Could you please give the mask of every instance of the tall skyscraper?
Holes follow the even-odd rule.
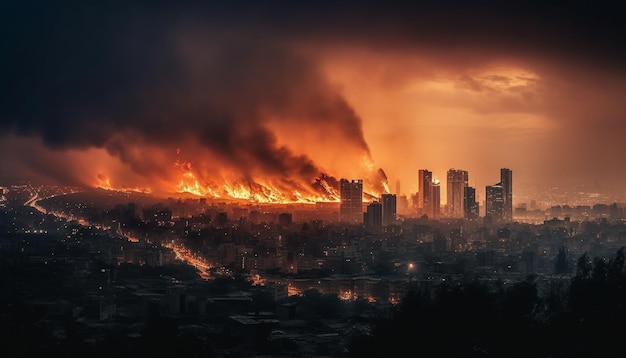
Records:
[[[470,220],[474,220],[478,219],[479,215],[479,204],[476,200],[476,191],[474,187],[466,186],[464,192],[464,218]]]
[[[486,197],[485,208],[486,206],[485,215],[486,217],[491,219],[494,222],[502,221],[504,218],[504,189],[500,182],[496,184],[488,186],[486,186]]]
[[[425,214],[430,217],[432,213],[431,212],[432,205],[431,196],[432,172],[425,169],[420,169],[418,172],[418,203],[417,208],[420,214]]]
[[[360,179],[356,180],[349,180],[341,178],[340,183],[340,222],[358,223],[362,223],[363,217],[363,180]]]
[[[447,198],[448,216],[454,218],[463,218],[465,210],[464,203],[465,189],[468,185],[468,172],[464,170],[449,169],[447,173]]]
[[[507,168],[502,168],[500,174],[500,183],[503,189],[503,217],[502,219],[509,222],[513,220],[513,208],[512,185],[512,171]]]
[[[394,224],[396,220],[397,213],[397,209],[396,194],[382,194],[381,198],[382,206],[382,225],[387,226]]]
[[[363,214],[364,224],[367,229],[379,231],[382,229],[383,223],[382,225],[383,219],[383,205],[378,202],[371,202],[367,207],[367,211]]]
[[[440,210],[441,206],[440,199],[440,182],[437,178],[431,182],[430,188],[431,196],[431,201],[430,214],[427,214],[429,218],[436,219],[440,219]]]

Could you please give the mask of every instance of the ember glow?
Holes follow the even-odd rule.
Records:
[[[98,174],[97,179],[96,187],[101,189],[114,191],[127,192],[134,192],[148,194],[152,194],[152,188],[134,187],[117,187],[112,184],[110,179],[106,175]]]
[[[217,198],[221,196],[211,188],[205,184],[201,184],[200,180],[199,180],[194,172],[191,167],[191,163],[180,163],[178,160],[175,164],[175,167],[181,171],[181,177],[176,187],[175,191],[179,193],[189,193],[197,196],[204,197],[213,197]]]
[[[136,192],[150,194],[170,195],[176,193],[191,194],[198,197],[230,199],[258,203],[299,203],[336,202],[340,200],[337,178],[322,173],[316,177],[299,182],[293,180],[287,181],[270,177],[266,179],[258,177],[253,180],[236,179],[238,173],[221,170],[218,175],[211,176],[207,173],[197,170],[192,162],[180,160],[180,149],[176,151],[178,158],[171,167],[171,172],[163,176],[172,180],[151,181],[152,184],[159,184],[158,187],[147,187],[138,186],[132,187],[116,185],[116,181],[101,173],[97,174],[94,186],[101,189],[125,192]],[[385,173],[381,168],[368,174],[365,183],[364,203],[379,199],[380,194],[390,192]]]
[[[192,172],[184,172],[180,181],[177,186],[177,192],[184,193],[189,193],[193,194],[197,196],[208,196],[219,197],[219,195],[214,193],[213,191],[201,185],[198,180]]]

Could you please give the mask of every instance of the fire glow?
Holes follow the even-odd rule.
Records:
[[[96,187],[101,189],[113,191],[128,192],[134,192],[146,194],[152,194],[152,188],[140,187],[119,187],[115,186],[111,183],[111,179],[107,176],[103,174],[98,174],[97,177]]]
[[[136,192],[148,194],[164,191],[170,193],[184,193],[205,198],[219,198],[248,201],[258,203],[308,203],[313,204],[317,202],[340,202],[340,197],[338,186],[338,180],[334,177],[323,174],[306,184],[301,184],[290,182],[290,186],[279,187],[278,185],[272,184],[272,180],[249,180],[245,181],[222,178],[219,182],[212,178],[205,178],[195,169],[191,163],[177,160],[174,164],[178,179],[173,183],[165,185],[170,187],[158,190],[148,187],[128,187],[116,186],[108,176],[98,173],[95,186],[102,189],[126,192]],[[390,193],[387,178],[382,169],[378,169],[365,183],[364,201],[374,201],[383,193]]]

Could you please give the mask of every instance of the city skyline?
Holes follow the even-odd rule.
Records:
[[[626,90],[626,25],[620,3],[582,2],[453,2],[275,1],[162,1],[88,2],[0,1],[0,276],[4,350],[19,356],[111,356],[122,353],[138,356],[284,357],[443,356],[603,357],[620,351],[626,324],[626,190],[624,94]]]
[[[625,131],[621,95],[626,89],[624,30],[616,10],[608,6],[517,4],[456,4],[453,8],[435,4],[320,4],[306,1],[292,5],[237,2],[231,4],[124,6],[81,4],[64,10],[51,4],[6,6],[1,13],[2,44],[7,54],[1,61],[0,109],[0,175],[24,175],[60,184],[165,193],[187,192],[209,197],[228,197],[257,201],[311,201],[338,197],[324,190],[326,182],[311,186],[325,174],[330,182],[343,177],[364,179],[365,191],[376,196],[389,191],[387,180],[402,183],[403,194],[416,193],[415,169],[428,168],[436,178],[444,179],[448,168],[462,168],[470,172],[469,185],[480,189],[497,181],[492,174],[505,166],[516,171],[515,195],[556,187],[587,186],[590,191],[617,198],[626,198],[620,154],[626,149],[620,135]],[[442,202],[447,200],[446,186],[441,187]],[[477,191],[478,200],[484,200],[482,190]]]
[[[32,311],[29,321],[8,319],[20,339],[6,340],[12,351],[34,352],[21,343],[34,338],[43,343],[36,354],[70,355],[78,351],[96,355],[105,348],[112,352],[131,349],[139,352],[162,351],[157,341],[148,341],[153,317],[168,317],[170,337],[162,347],[181,346],[175,352],[187,352],[192,338],[199,355],[216,352],[250,352],[235,356],[272,353],[308,352],[334,349],[332,356],[364,356],[363,342],[374,341],[372,332],[392,330],[394,336],[408,332],[416,334],[399,354],[425,351],[414,343],[443,320],[449,320],[450,333],[436,329],[435,336],[450,337],[469,326],[452,313],[465,306],[479,332],[485,326],[481,319],[489,316],[494,325],[509,321],[504,327],[484,332],[485,339],[468,339],[467,354],[476,353],[476,343],[502,341],[492,333],[497,330],[511,339],[498,350],[506,356],[521,338],[510,333],[522,322],[529,322],[528,329],[541,328],[533,346],[541,348],[550,332],[555,349],[533,348],[532,352],[580,352],[580,345],[570,347],[557,340],[564,338],[563,324],[548,325],[545,317],[564,317],[570,322],[581,322],[565,333],[576,338],[588,319],[568,319],[574,313],[596,319],[592,325],[602,346],[609,345],[615,313],[622,312],[618,300],[608,298],[587,309],[575,311],[568,307],[569,298],[596,297],[598,282],[624,279],[626,205],[597,203],[592,206],[520,207],[513,222],[504,219],[504,187],[513,185],[512,171],[501,167],[501,180],[494,185],[499,217],[486,216],[481,220],[444,219],[400,216],[389,225],[384,223],[387,207],[393,217],[395,194],[386,194],[366,207],[359,179],[341,180],[351,207],[353,203],[363,222],[338,222],[340,203],[300,204],[258,204],[210,200],[196,197],[160,199],[150,195],[32,184],[28,181],[12,182],[0,177],[0,243],[4,284],[3,306],[18,317]],[[417,302],[424,310],[406,326],[384,319],[413,303],[418,290],[438,296]],[[560,296],[549,295],[542,289],[556,284],[567,285]],[[277,337],[293,337],[293,344],[271,346]],[[381,356],[400,343],[379,345]],[[306,303],[314,298],[328,300],[324,307]],[[431,181],[433,203],[437,202],[436,180]],[[72,338],[73,327],[84,328],[82,336]],[[441,344],[431,345],[434,356],[442,352]],[[467,205],[471,207],[472,187],[467,186]],[[355,323],[364,331],[354,340]],[[193,330],[185,330],[190,319],[196,320]],[[616,293],[617,284],[600,287]],[[604,317],[596,315],[600,306],[606,307]],[[595,357],[599,345],[589,343]],[[325,332],[322,340],[298,340],[307,337],[319,338]],[[433,306],[433,302],[446,302],[445,306]]]

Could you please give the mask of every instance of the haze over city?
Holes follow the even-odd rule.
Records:
[[[311,186],[323,173],[331,178],[363,178],[368,191],[377,195],[385,191],[380,180],[385,173],[392,193],[409,195],[417,191],[417,170],[426,167],[442,182],[450,167],[469,171],[469,183],[483,196],[485,186],[497,183],[499,168],[508,167],[515,172],[514,194],[529,198],[537,188],[581,186],[619,201],[623,196],[622,182],[626,169],[620,163],[625,148],[622,94],[626,91],[624,29],[614,8],[581,2],[541,5],[517,2],[494,5],[486,2],[425,4],[341,2],[231,2],[187,3],[64,4],[20,2],[1,5],[0,28],[3,55],[0,59],[0,151],[0,174],[31,177],[66,185],[128,189],[157,193],[194,192],[201,195],[275,201],[329,199],[326,191]]]

